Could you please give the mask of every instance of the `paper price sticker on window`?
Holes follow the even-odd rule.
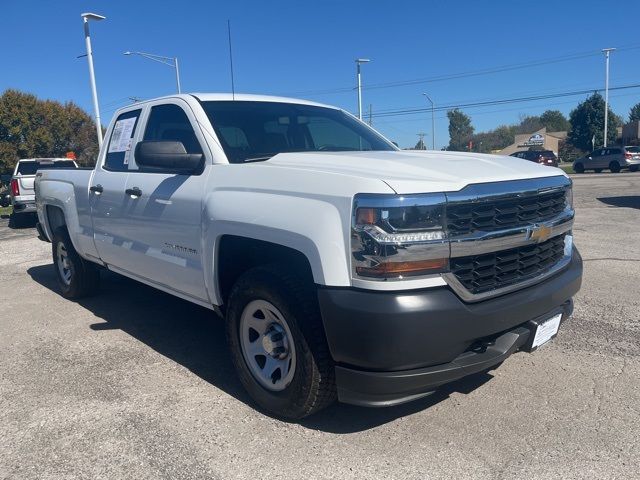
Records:
[[[137,117],[118,120],[114,127],[109,146],[108,153],[121,152],[127,151],[130,148],[133,131]]]

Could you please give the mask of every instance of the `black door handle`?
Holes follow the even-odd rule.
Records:
[[[94,193],[99,194],[103,193],[103,186],[99,184],[90,187],[90,191]]]
[[[125,190],[125,193],[133,197],[139,197],[142,195],[142,191],[137,187],[133,187]]]

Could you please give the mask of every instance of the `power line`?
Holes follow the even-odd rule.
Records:
[[[457,108],[474,108],[497,105],[526,102],[581,95],[599,92],[604,89],[590,89],[542,95],[492,100],[486,101],[440,105],[434,108],[437,111],[445,111]],[[431,110],[431,108],[419,107],[414,108],[381,111],[373,114],[373,118],[418,114],[424,113]],[[640,88],[640,84],[628,85],[608,88],[611,91]]]
[[[477,70],[467,71],[421,78],[365,85],[361,86],[364,90],[369,90],[400,87],[442,81],[479,76],[518,70],[553,64],[562,63],[601,55],[600,49],[588,51],[526,62],[509,64]],[[355,87],[343,87],[338,88],[310,91],[303,91],[290,93],[287,95],[317,95],[352,92]],[[640,44],[631,44],[618,48],[618,51],[623,51],[632,50],[640,48]]]

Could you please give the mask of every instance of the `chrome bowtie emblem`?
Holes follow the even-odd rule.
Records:
[[[537,225],[528,227],[526,237],[529,240],[533,240],[538,243],[546,241],[551,235],[552,231],[551,227],[546,226],[542,225]]]

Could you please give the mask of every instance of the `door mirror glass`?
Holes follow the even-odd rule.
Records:
[[[142,141],[137,144],[135,152],[135,157],[137,165],[144,171],[152,171],[173,173],[180,174],[192,174],[202,170],[204,156],[200,153],[194,154],[187,153],[186,149],[182,142],[178,141]]]

